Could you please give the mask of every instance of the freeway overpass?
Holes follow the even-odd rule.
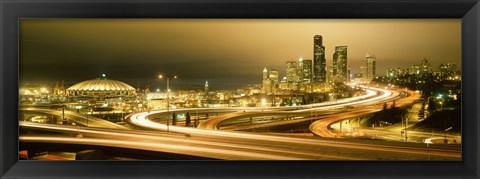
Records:
[[[130,128],[128,128],[109,121],[92,116],[88,116],[65,110],[64,112],[65,118],[78,124],[82,126],[96,127],[107,128],[120,129],[124,129],[126,130]],[[30,107],[26,107],[24,108],[20,108],[19,111],[23,111],[39,113],[51,115],[62,116],[62,111],[45,108]]]
[[[428,159],[439,160],[461,160],[460,148],[450,149],[445,149],[432,146],[428,148],[422,144],[413,144],[397,142],[363,141],[340,141],[332,139],[316,138],[303,138],[263,135],[241,132],[210,130],[173,126],[168,126],[151,121],[153,115],[162,115],[163,111],[154,111],[134,114],[128,117],[134,124],[154,129],[159,131],[142,131],[66,126],[20,122],[21,129],[26,130],[53,132],[57,135],[25,134],[20,136],[20,144],[60,144],[67,145],[78,144],[90,146],[113,147],[163,153],[170,153],[175,155],[192,156],[207,158],[233,160],[424,160]],[[334,105],[366,105],[375,108],[371,105],[387,100],[396,99],[394,93],[383,92],[380,96],[376,95],[367,99],[356,100],[340,104],[332,104],[325,106],[317,103],[315,109],[299,109],[295,111],[283,111],[276,109],[270,109],[263,112],[272,113],[296,112],[301,114],[305,114],[323,107],[330,107]],[[182,109],[183,111],[194,110],[202,110],[209,111],[216,110],[220,112],[224,109]],[[242,113],[263,113],[260,109],[252,109]],[[73,137],[79,133],[83,134],[81,138]],[[369,110],[368,107],[356,108],[357,109]],[[227,108],[230,112],[233,108]],[[163,132],[167,129],[171,132]]]
[[[361,116],[377,112],[383,109],[383,106],[370,105],[362,108],[355,108],[350,112],[342,114],[336,115],[332,115],[331,117],[316,121],[310,125],[310,130],[315,134],[322,137],[335,138],[339,138],[343,136],[333,132],[329,129],[331,125],[340,121],[351,118],[355,118]],[[400,107],[406,105],[410,104],[420,99],[420,94],[410,90],[399,89],[408,93],[407,97],[396,101],[396,106]],[[384,99],[389,97],[384,95]]]
[[[206,158],[236,160],[425,160],[429,157],[433,160],[461,160],[461,151],[456,149],[447,149],[437,148],[432,145],[428,148],[422,144],[388,143],[379,143],[379,141],[366,141],[358,142],[340,141],[319,138],[311,139],[262,135],[238,132],[217,131],[188,128],[183,134],[148,131],[122,130],[114,129],[80,127],[20,122],[20,128],[25,130],[48,131],[55,131],[63,134],[51,135],[29,134],[20,136],[20,145],[27,143],[60,144],[78,144],[92,146],[104,146],[164,153],[171,153],[176,155],[193,156]],[[79,138],[73,135],[79,132],[84,136]]]
[[[327,110],[342,108],[346,106],[364,107],[379,104],[385,101],[390,101],[398,98],[400,93],[395,91],[386,90],[382,88],[366,86],[359,86],[365,89],[367,93],[365,95],[334,101],[330,101],[321,103],[289,107],[272,107],[228,108],[215,108],[215,110],[232,110],[236,111],[213,118],[210,119],[199,124],[198,128],[205,129],[218,129],[218,125],[224,121],[236,119],[263,116],[277,116],[282,115],[291,117],[298,116],[310,116],[314,113],[318,114],[319,117],[314,118],[310,120],[322,119],[324,115],[332,112]],[[134,114],[129,116],[129,122],[135,125],[153,129],[167,130],[167,126],[163,124],[152,124],[151,120],[157,117],[170,115],[171,111],[152,111],[150,112],[145,112]],[[193,113],[199,110],[205,112],[209,112],[205,110],[214,110],[210,109],[198,108],[200,109],[186,109],[176,110],[174,111],[184,112],[189,111]],[[292,121],[285,121],[282,123],[288,123]],[[275,125],[280,123],[271,123]],[[159,126],[157,127],[151,127],[153,126]]]

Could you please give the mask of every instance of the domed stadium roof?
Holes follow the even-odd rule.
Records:
[[[107,79],[105,77],[103,74],[103,78],[99,78],[91,80],[84,81],[76,84],[70,87],[66,90],[68,96],[76,97],[95,98],[99,97],[100,98],[104,98],[128,96],[135,96],[135,89],[127,84],[120,81]]]
[[[135,91],[135,88],[134,88],[127,84],[120,81],[103,78],[98,78],[96,79],[80,82],[68,88],[67,91]]]

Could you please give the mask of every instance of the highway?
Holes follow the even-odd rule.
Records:
[[[379,111],[383,109],[383,105],[374,105],[379,103],[372,103],[373,101],[383,99],[383,101],[392,100],[397,97],[390,92],[385,92],[382,96],[374,97],[378,99],[372,99],[372,102],[364,103],[364,107],[357,107],[353,109],[349,112],[335,115],[332,115],[331,117],[316,121],[310,125],[310,129],[313,133],[322,137],[338,138],[342,136],[333,132],[329,129],[332,124],[336,123],[345,119],[354,118]],[[412,103],[420,98],[420,94],[417,93],[410,90],[402,90],[408,92],[408,97],[400,99],[395,102],[398,107]]]
[[[282,115],[291,117],[298,116],[309,116],[313,113],[315,113],[319,116],[310,120],[325,118],[321,115],[330,114],[332,110],[338,109],[347,106],[353,106],[357,107],[370,106],[380,104],[385,101],[393,100],[398,98],[399,93],[395,91],[392,92],[381,88],[366,86],[359,86],[366,90],[366,94],[364,95],[351,98],[343,99],[336,101],[330,101],[322,103],[313,104],[294,107],[268,107],[246,108],[250,111],[246,111],[244,107],[235,110],[238,111],[212,118],[199,124],[198,128],[203,129],[211,129],[213,130],[218,129],[218,125],[223,122],[229,120],[244,118],[264,116],[275,116]],[[160,110],[156,111],[137,113],[129,116],[129,120],[132,124],[148,128],[159,130],[167,130],[167,126],[163,124],[158,124],[149,120],[156,118],[153,116],[166,116],[168,112],[164,110]],[[204,112],[210,109],[201,108],[197,109],[183,109],[180,111],[187,111],[194,112],[200,110]],[[170,126],[171,130],[184,130],[184,129],[173,126]],[[229,108],[222,109],[220,108],[215,108],[218,110],[234,110],[236,109]],[[284,123],[282,124],[291,123],[291,121],[283,121],[275,124]],[[336,116],[340,116],[346,113],[341,113]]]
[[[400,93],[373,87],[369,87],[367,97],[363,96],[356,99],[347,99],[336,103],[330,102],[312,105],[307,108],[303,106],[283,108],[227,108],[223,109],[213,108],[181,109],[173,111],[150,111],[133,114],[128,116],[129,122],[135,125],[156,130],[155,131],[133,130],[121,130],[117,129],[67,126],[24,122],[20,121],[20,127],[25,130],[40,131],[54,131],[61,134],[53,135],[25,134],[20,136],[20,143],[52,143],[118,147],[123,148],[138,149],[152,151],[228,160],[424,160],[428,159],[437,160],[461,160],[461,150],[455,150],[435,148],[397,142],[379,144],[371,141],[342,141],[320,138],[305,138],[265,135],[241,132],[212,130],[174,126],[169,126],[152,121],[155,117],[167,115],[173,112],[184,112],[189,111],[194,115],[194,111],[203,112],[230,112],[214,118],[205,124],[207,128],[214,128],[223,121],[237,117],[293,114],[307,116],[314,112],[327,112],[332,109],[336,109],[349,105],[355,106],[350,110],[342,113],[316,116],[324,121],[330,119],[334,121],[373,112],[385,101],[397,99]],[[407,100],[398,100],[397,105],[408,104]],[[76,137],[79,132],[82,137]],[[331,121],[327,125],[331,125]]]
[[[128,128],[109,121],[91,116],[82,115],[75,112],[65,110],[64,112],[65,118],[77,124],[84,126],[94,127],[107,128],[120,129],[124,129],[126,130],[130,128]],[[62,111],[60,110],[55,110],[44,108],[27,107],[25,108],[20,108],[19,111],[26,111],[42,113],[51,115],[62,116]]]
[[[288,116],[305,116],[310,115],[314,113],[321,115],[323,113],[328,112],[327,110],[337,109],[345,106],[363,103],[369,102],[373,99],[380,98],[379,93],[389,93],[389,91],[377,88],[368,89],[362,86],[366,91],[365,95],[333,101],[329,101],[315,104],[303,105],[297,107],[281,108],[284,109],[289,109],[292,111],[268,112],[264,111],[260,113],[259,111],[248,113],[244,113],[240,112],[223,115],[216,118],[213,118],[203,122],[197,128],[208,129],[218,129],[218,125],[223,122],[227,120],[232,120],[236,118],[245,118],[263,116],[281,115]],[[272,107],[261,108],[264,109],[272,109]],[[273,109],[279,109],[274,107],[273,107]],[[284,123],[288,123],[286,120]]]
[[[65,135],[20,135],[20,142],[58,143],[109,146],[180,154],[230,160],[426,160],[429,152],[432,160],[460,160],[460,151],[435,148],[428,148],[417,146],[400,146],[404,144],[386,145],[328,140],[324,139],[310,139],[251,134],[247,133],[218,131],[188,128],[188,135],[177,133],[110,129],[81,127],[20,122],[20,128],[61,132]],[[83,135],[80,139],[73,136],[79,132]]]

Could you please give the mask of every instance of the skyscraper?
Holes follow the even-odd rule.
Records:
[[[332,67],[331,65],[327,67],[326,70],[327,82],[330,83],[334,82],[333,69],[333,65]]]
[[[348,76],[347,57],[347,46],[336,46],[335,49],[335,51],[333,55],[333,71],[334,81],[345,82],[348,80]]]
[[[274,69],[271,69],[269,72],[269,78],[268,76],[269,80],[273,83],[271,84],[278,84],[279,80],[279,74],[278,70]]]
[[[321,35],[315,35],[314,38],[314,61],[313,76],[313,80],[314,82],[325,83],[326,81],[326,65],[325,52],[325,48],[322,43],[323,43],[323,39]]]
[[[421,60],[420,71],[420,73],[425,74],[432,73],[432,67],[428,61],[429,60],[425,57],[424,56]]]
[[[262,84],[263,84],[262,93],[268,94],[270,90],[271,86],[271,82],[269,78],[269,74],[267,68],[265,67],[263,71],[263,75]]]
[[[268,78],[268,71],[266,67],[265,67],[263,71],[263,80],[269,79]]]
[[[454,63],[448,63],[444,64],[440,64],[439,68],[442,75],[449,75],[453,74],[457,71],[456,66],[456,64]]]
[[[360,66],[360,77],[363,79],[361,83],[365,83],[367,74],[367,70],[366,66]]]
[[[298,82],[302,82],[303,80],[303,57],[301,57],[298,59],[297,66],[297,70]]]
[[[263,79],[262,81],[263,85],[262,89],[262,93],[267,94],[275,93],[279,83],[279,74],[278,70],[274,69],[269,70],[265,67],[263,71]]]
[[[286,79],[287,83],[297,82],[298,81],[297,68],[297,62],[295,61],[286,61]]]
[[[293,90],[298,90],[301,80],[298,74],[298,65],[297,61],[286,61],[286,81],[288,89]]]
[[[304,59],[302,62],[302,66],[303,68],[302,72],[303,80],[302,80],[304,84],[307,84],[312,82],[312,60],[308,59]]]
[[[269,78],[270,84],[269,91],[267,91],[267,94],[271,93],[275,94],[278,88],[279,82],[279,74],[278,70],[274,69],[271,69],[269,72]]]
[[[366,59],[366,78],[364,78],[368,81],[366,82],[370,82],[376,75],[376,57],[373,55],[369,55],[367,52]]]
[[[409,69],[409,74],[417,75],[420,74],[420,66],[418,65],[412,65]]]

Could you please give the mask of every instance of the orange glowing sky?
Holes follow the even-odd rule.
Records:
[[[348,64],[351,68],[352,73],[359,73],[359,67],[365,63],[365,55],[368,53],[377,57],[377,74],[384,74],[387,68],[407,67],[419,63],[422,57],[428,58],[436,70],[440,63],[454,62],[461,68],[461,19],[377,20],[299,19],[242,19],[87,19],[30,19],[20,21],[20,63],[21,79],[30,80],[41,78],[52,80],[62,80],[59,76],[73,80],[90,79],[96,77],[101,73],[106,73],[113,78],[127,80],[151,80],[160,72],[179,74],[183,79],[195,81],[216,80],[234,83],[260,82],[263,67],[279,69],[281,76],[285,72],[285,61],[298,59],[301,55],[305,59],[313,59],[313,35],[322,35],[326,52],[327,66],[331,65],[335,46],[343,45],[348,46]]]

